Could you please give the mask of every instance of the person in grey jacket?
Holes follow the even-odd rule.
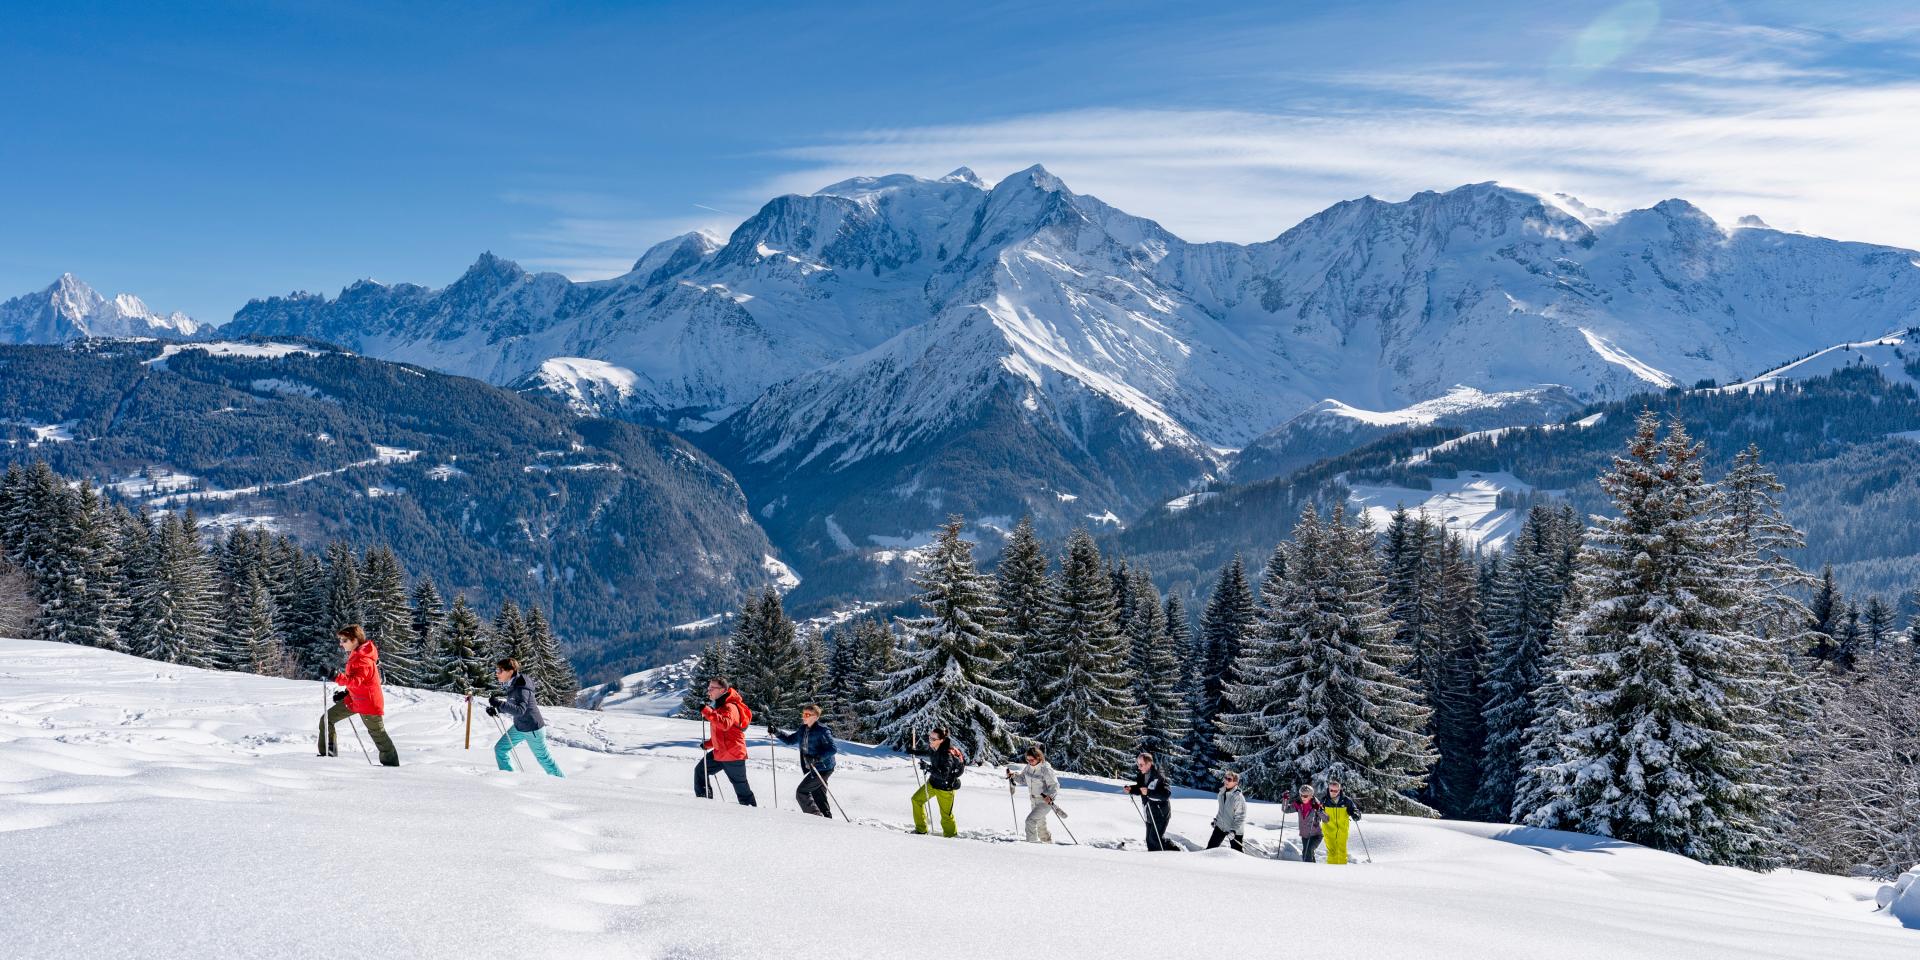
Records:
[[[1055,771],[1045,759],[1043,749],[1037,745],[1027,747],[1025,754],[1025,768],[1011,767],[1007,770],[1007,779],[1023,781],[1030,793],[1030,810],[1025,820],[1026,841],[1052,844],[1048,820],[1059,792],[1059,782]]]
[[[1230,839],[1230,848],[1244,853],[1244,831],[1246,808],[1245,796],[1241,788],[1239,773],[1227,770],[1223,775],[1223,785],[1217,796],[1218,804],[1216,815],[1212,823],[1213,829],[1206,849],[1216,849],[1223,840]]]
[[[495,744],[495,754],[499,770],[511,771],[510,755],[513,748],[522,743],[527,743],[535,759],[546,773],[559,778],[563,775],[549,754],[544,733],[545,722],[537,703],[532,679],[522,674],[520,664],[514,658],[504,658],[496,661],[496,678],[505,689],[504,695],[491,695],[486,712],[489,716],[507,715],[514,721]]]

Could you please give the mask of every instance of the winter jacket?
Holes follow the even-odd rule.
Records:
[[[1050,800],[1057,797],[1060,789],[1057,774],[1048,762],[1043,761],[1036,765],[1021,764],[1009,768],[1009,772],[1028,787],[1031,801]]]
[[[1328,820],[1328,814],[1317,799],[1304,802],[1296,800],[1288,801],[1285,806],[1299,816],[1299,832],[1302,837],[1319,837],[1322,832],[1322,824]]]
[[[745,732],[752,719],[752,713],[735,689],[729,687],[723,694],[701,710],[701,716],[711,724],[711,739],[702,743],[702,747],[713,751],[715,760],[719,762],[744,761],[747,757],[745,742]]]
[[[1141,772],[1136,770],[1135,781],[1132,788],[1126,791],[1143,796],[1150,802],[1164,804],[1169,803],[1171,798],[1171,785],[1161,772],[1161,768],[1156,764],[1147,771]]]
[[[791,745],[797,745],[803,762],[803,769],[816,770],[823,774],[831,774],[835,768],[837,749],[832,732],[824,723],[817,722],[810,727],[804,725],[790,734],[772,731],[781,742]]]
[[[927,771],[929,783],[934,789],[952,791],[960,788],[966,763],[963,753],[949,741],[944,747],[937,751],[928,748],[908,747],[906,753],[929,758],[924,765]]]
[[[378,650],[372,642],[363,642],[348,655],[343,671],[333,681],[347,690],[346,702],[350,709],[362,715],[384,716],[384,701],[378,664]]]
[[[529,733],[542,729],[545,725],[543,716],[539,710],[534,691],[534,681],[523,674],[516,674],[507,686],[504,697],[498,699],[495,705],[498,710],[513,718],[513,728],[522,732]]]
[[[1343,791],[1343,795],[1338,799],[1330,798],[1324,801],[1323,806],[1327,809],[1329,816],[1334,816],[1355,821],[1362,819],[1361,812],[1351,796]],[[1342,812],[1337,814],[1333,812],[1337,810]]]
[[[1222,789],[1218,794],[1218,808],[1212,824],[1215,828],[1230,834],[1241,835],[1244,831],[1246,807],[1244,792],[1238,787],[1231,789]]]

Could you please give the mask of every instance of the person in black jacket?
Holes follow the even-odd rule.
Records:
[[[533,680],[521,674],[518,662],[511,657],[496,661],[496,678],[505,689],[505,695],[491,695],[486,712],[489,716],[509,715],[514,722],[495,744],[495,753],[499,770],[511,771],[510,755],[513,747],[523,742],[528,744],[535,759],[548,774],[557,777],[564,776],[549,755],[544,734],[545,722],[536,702]]]
[[[1137,772],[1134,784],[1125,787],[1124,792],[1142,797],[1145,803],[1146,839],[1149,851],[1176,851],[1180,848],[1168,843],[1165,835],[1171,816],[1171,784],[1159,770],[1151,753],[1142,752],[1137,759]]]
[[[966,764],[964,755],[951,741],[945,728],[936,728],[931,731],[927,745],[924,749],[912,743],[907,746],[906,753],[927,758],[923,765],[927,773],[927,783],[918,789],[912,798],[915,833],[923,835],[929,833],[925,805],[930,798],[939,805],[942,833],[945,838],[957,837],[957,827],[953,815],[954,792],[960,787]]]
[[[826,782],[834,770],[837,751],[832,731],[819,721],[821,712],[818,705],[808,704],[801,709],[802,726],[791,734],[783,733],[769,723],[768,732],[785,744],[798,746],[803,777],[796,791],[796,799],[804,812],[832,819],[832,815]]]

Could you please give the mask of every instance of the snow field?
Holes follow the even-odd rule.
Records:
[[[789,748],[770,766],[766,740],[753,738],[750,779],[764,806],[754,810],[689,796],[701,725],[684,720],[549,709],[550,736],[567,780],[492,769],[493,720],[475,712],[473,750],[463,750],[460,697],[389,688],[388,718],[404,767],[370,768],[345,728],[339,759],[312,756],[321,684],[195,670],[77,647],[5,639],[0,644],[0,904],[10,957],[313,957],[918,957],[1311,956],[1476,957],[1912,957],[1920,936],[1873,909],[1874,883],[1791,872],[1762,876],[1569,833],[1375,816],[1361,823],[1375,864],[1334,867],[1215,852],[1145,854],[1133,808],[1108,781],[1064,775],[1062,801],[1082,847],[1015,844],[1004,782],[991,770],[970,771],[956,806],[964,840],[906,835],[912,768],[886,751],[848,745],[831,787],[856,824],[802,816],[791,801],[800,772]],[[1292,825],[1272,804],[1249,804],[1250,841],[1291,846]],[[1213,798],[1184,794],[1175,801],[1174,833],[1203,841]]]

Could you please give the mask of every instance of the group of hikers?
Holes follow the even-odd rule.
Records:
[[[320,722],[319,755],[337,756],[336,724],[357,717],[376,746],[382,766],[399,766],[398,754],[384,727],[384,704],[376,647],[357,624],[337,632],[347,663],[334,682],[341,687]],[[700,798],[717,797],[715,776],[725,776],[739,805],[758,806],[746,772],[746,738],[754,713],[724,676],[707,678],[701,717],[708,730],[700,746],[704,753],[694,769],[694,794]],[[938,807],[941,834],[949,839],[959,835],[953,808],[968,760],[945,728],[937,727],[905,747],[916,758],[921,783],[910,799],[915,835],[930,834],[929,806]],[[524,743],[546,774],[563,776],[548,750],[534,682],[511,657],[494,663],[502,692],[488,697],[487,716],[512,718],[493,747],[498,768],[511,772],[511,751]],[[1328,782],[1324,801],[1308,783],[1282,805],[1299,819],[1300,860],[1313,863],[1323,841],[1328,864],[1348,863],[1347,840],[1362,812],[1336,779]],[[832,819],[834,802],[828,782],[836,766],[837,745],[816,704],[803,706],[800,726],[788,733],[768,723],[768,735],[798,750],[803,775],[794,796],[803,812]],[[1058,802],[1060,779],[1039,744],[1025,747],[1023,761],[1004,770],[1010,793],[1017,784],[1027,786],[1030,806],[1023,825],[1027,842],[1052,843],[1049,817],[1067,818]],[[1183,849],[1168,839],[1173,785],[1150,753],[1139,753],[1133,782],[1122,788],[1140,815],[1150,851],[1176,851]],[[1238,771],[1224,770],[1207,850],[1227,842],[1234,851],[1244,851],[1246,803]]]

